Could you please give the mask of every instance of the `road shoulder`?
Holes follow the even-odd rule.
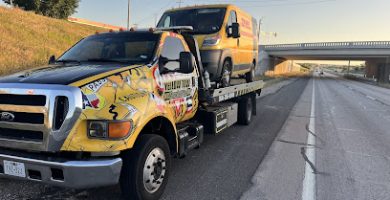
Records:
[[[304,175],[305,162],[301,154],[301,147],[306,147],[307,133],[306,128],[310,118],[311,94],[312,84],[308,84],[299,101],[294,107],[279,134],[273,143],[265,158],[256,171],[252,179],[252,185],[241,197],[242,200],[258,199],[278,199],[293,200],[300,199],[302,194],[302,183]],[[279,83],[282,85],[288,83]],[[277,88],[277,86],[272,86]]]
[[[298,80],[298,78],[291,78],[277,82],[272,82],[268,84],[268,82],[265,83],[265,85],[266,85],[261,94],[259,98],[262,98],[271,94],[274,94],[284,87]]]

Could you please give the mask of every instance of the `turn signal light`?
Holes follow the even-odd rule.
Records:
[[[126,137],[129,133],[131,129],[131,123],[128,121],[124,121],[126,122],[113,122],[109,123],[109,138],[115,139],[122,138]]]

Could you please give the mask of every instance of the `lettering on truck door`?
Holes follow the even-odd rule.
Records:
[[[196,70],[194,70],[193,73],[187,74],[176,72],[171,72],[165,73],[161,75],[165,90],[162,96],[174,111],[176,119],[176,122],[179,122],[187,120],[193,117],[197,111],[198,103],[197,95],[198,89],[198,82]],[[169,59],[170,60],[178,60],[180,52],[189,51],[188,47],[182,43],[179,37],[168,36],[166,37],[162,47],[161,56]],[[169,69],[171,71],[178,70],[180,66],[179,62],[172,61],[165,64],[165,68]]]

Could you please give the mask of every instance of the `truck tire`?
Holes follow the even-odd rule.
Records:
[[[249,125],[252,119],[253,113],[253,107],[251,98],[248,96],[246,96],[239,101],[238,106],[238,124],[245,125]]]
[[[232,65],[230,61],[229,60],[225,60],[223,63],[222,74],[221,81],[222,87],[229,87],[230,85],[231,78],[232,74]]]
[[[147,134],[145,135],[140,135],[133,149],[125,153],[123,157],[123,164],[120,182],[122,194],[125,199],[138,200],[158,200],[163,193],[167,183],[170,170],[170,162],[171,160],[169,147],[167,141],[162,137],[158,135]]]
[[[245,74],[245,78],[247,83],[253,82],[255,78],[255,66],[257,65],[253,64],[251,68],[251,71],[250,71]]]

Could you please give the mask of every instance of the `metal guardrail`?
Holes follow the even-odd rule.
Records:
[[[390,41],[359,41],[357,42],[332,42],[310,43],[303,43],[291,44],[287,44],[265,45],[261,47],[266,50],[296,50],[301,49],[303,50],[308,49],[306,50],[315,49],[390,49]]]

